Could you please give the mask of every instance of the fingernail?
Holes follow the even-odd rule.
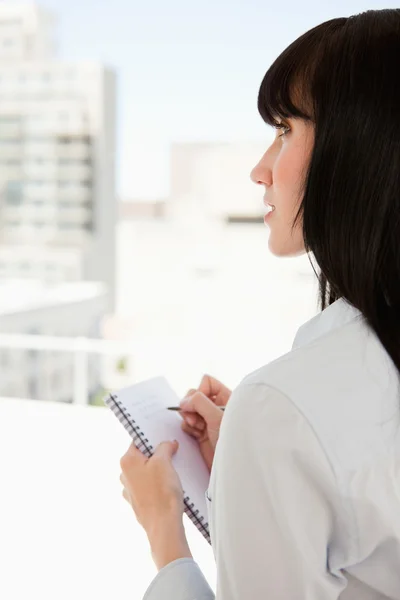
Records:
[[[187,397],[183,399],[180,403],[180,407],[183,408],[188,405],[189,401],[189,397],[188,399]]]
[[[185,418],[187,419],[186,420],[189,425],[194,426],[194,425],[196,421],[196,420],[193,416],[189,416]]]

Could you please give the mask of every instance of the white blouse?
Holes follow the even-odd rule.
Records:
[[[290,352],[246,377],[233,392],[224,415],[207,493],[212,544],[217,568],[217,600],[357,600],[400,599],[400,375],[380,342],[359,311],[342,300],[338,300],[300,328]],[[194,559],[179,559],[160,570],[145,594],[144,600],[214,600],[214,595]]]

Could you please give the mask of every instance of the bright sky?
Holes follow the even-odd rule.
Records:
[[[51,9],[58,17],[59,58],[78,60],[87,59],[100,60],[113,67],[118,73],[117,184],[119,194],[125,198],[136,196],[149,197],[168,194],[168,144],[172,141],[194,141],[198,140],[227,141],[270,139],[270,133],[257,114],[256,101],[259,85],[266,70],[283,49],[308,29],[331,18],[346,16],[367,10],[396,7],[396,2],[384,0],[337,0],[333,2],[312,0],[273,2],[265,0],[133,0],[40,0],[40,4]]]

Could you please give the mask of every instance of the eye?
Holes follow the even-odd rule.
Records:
[[[277,136],[279,137],[283,137],[287,135],[290,131],[290,127],[289,127],[282,123],[280,123],[275,126],[277,130],[278,129],[283,131],[284,132]]]

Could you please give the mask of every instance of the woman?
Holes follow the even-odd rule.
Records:
[[[400,9],[369,11],[347,18],[332,19],[306,32],[283,52],[266,73],[259,92],[258,107],[265,122],[278,130],[275,139],[252,172],[252,180],[265,188],[265,203],[273,207],[266,220],[270,230],[269,249],[276,256],[294,256],[305,252],[316,262],[320,286],[321,312],[299,329],[291,352],[248,375],[232,393],[213,380],[214,389],[208,389],[206,377],[200,390],[192,390],[183,408],[183,428],[199,438],[204,457],[211,465],[215,443],[218,438],[208,491],[211,538],[217,566],[217,600],[270,600],[400,599],[400,78]],[[123,492],[147,533],[159,572],[146,593],[145,600],[203,600],[215,598],[187,546],[182,521],[182,487],[170,461],[177,444],[166,440],[148,461],[132,446],[121,460]],[[219,436],[218,427],[222,412],[216,405],[228,402]]]

